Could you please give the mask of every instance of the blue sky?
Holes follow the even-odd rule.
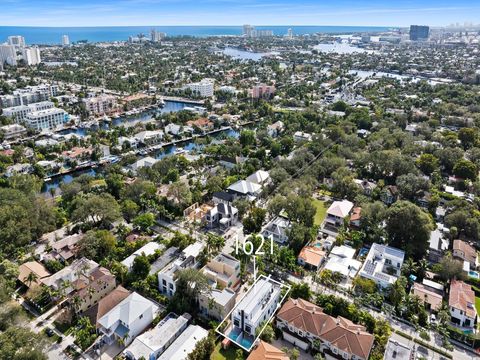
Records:
[[[0,0],[0,25],[8,26],[90,26],[165,25],[240,25],[246,23],[257,25],[321,25],[384,26],[407,26],[411,24],[425,24],[433,26],[441,26],[459,22],[467,22],[480,23],[480,1],[474,0],[341,0],[180,0]]]

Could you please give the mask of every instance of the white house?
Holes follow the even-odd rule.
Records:
[[[267,185],[270,181],[270,176],[268,172],[263,170],[259,170],[247,177],[246,181],[264,186]]]
[[[172,343],[169,347],[157,360],[186,360],[188,356],[195,348],[198,342],[202,340],[208,336],[208,331],[201,327],[197,325],[189,325],[185,331]]]
[[[121,339],[127,345],[150,325],[159,311],[159,307],[149,300],[134,292],[98,320],[99,332],[103,335],[102,342],[109,344]]]
[[[401,274],[401,270],[405,255],[404,251],[384,245],[373,243],[369,252],[361,270],[360,270],[359,275],[365,278],[373,280],[376,283],[383,288],[387,288],[391,284],[395,283],[398,278]]]
[[[279,304],[281,293],[281,284],[271,279],[262,276],[257,280],[244,296],[237,304],[230,316],[233,324],[233,328],[228,337],[241,344],[243,339],[248,339],[253,340],[256,336],[256,331],[260,324],[265,321],[270,319],[276,311]]]
[[[353,208],[354,204],[346,199],[341,201],[334,201],[327,210],[327,214],[325,220],[325,225],[329,225],[334,227],[338,227],[342,225],[345,219],[350,213]]]
[[[152,329],[135,338],[135,340],[122,352],[128,360],[150,359],[157,359],[180,335],[187,327],[190,319],[190,315],[186,314],[179,316],[171,312]]]
[[[261,234],[264,238],[268,239],[272,237],[274,241],[280,244],[285,244],[288,240],[288,231],[290,228],[290,221],[284,217],[280,216],[277,216],[268,223],[264,228]]]
[[[324,266],[323,269],[328,270],[332,272],[340,273],[346,281],[345,285],[348,285],[348,282],[355,277],[362,265],[360,261],[353,259],[355,253],[355,249],[344,245],[340,246],[336,246],[332,249]]]
[[[162,294],[169,296],[174,296],[176,289],[176,284],[175,275],[177,271],[189,268],[193,268],[198,266],[198,262],[197,259],[203,249],[204,243],[196,242],[190,245],[183,250],[179,258],[172,262],[159,272],[157,276],[158,277],[159,289]]]
[[[462,281],[453,280],[451,283],[448,303],[451,316],[451,321],[458,326],[465,328],[475,328],[476,326],[478,315],[475,306],[475,293],[470,286]]]
[[[227,188],[227,191],[235,195],[236,196],[249,198],[253,200],[259,195],[262,189],[261,185],[249,181],[243,180],[239,180]]]
[[[147,157],[137,160],[136,162],[130,165],[133,170],[136,171],[143,167],[152,167],[158,160],[154,158],[147,156]]]
[[[129,270],[130,271],[133,265],[135,258],[142,255],[142,254],[147,256],[152,255],[156,252],[154,251],[160,250],[164,248],[164,245],[158,243],[153,241],[151,241],[143,246],[121,262],[124,266],[126,266]]]

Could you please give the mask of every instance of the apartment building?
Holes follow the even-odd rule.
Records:
[[[195,93],[202,97],[212,97],[214,93],[214,80],[212,79],[204,79],[199,82],[193,83],[188,84],[186,87]]]
[[[91,97],[83,99],[83,102],[89,114],[94,115],[103,115],[108,114],[113,111],[115,107],[117,102],[115,96],[103,94],[95,97]]]
[[[5,63],[11,66],[16,66],[17,64],[17,59],[16,50],[15,46],[11,45],[4,44],[0,44],[0,67],[2,68]]]
[[[58,90],[58,86],[54,84],[46,85],[45,83],[44,85],[32,86],[28,86],[22,89],[18,89],[13,92],[13,94],[5,95],[0,96],[0,107],[5,108],[36,103],[49,100],[52,97],[57,96]]]
[[[56,108],[52,108],[44,110],[31,112],[26,115],[25,121],[26,125],[38,131],[45,130],[51,130],[59,127],[70,120],[69,114],[62,109]]]
[[[23,48],[22,51],[22,57],[25,63],[29,66],[39,65],[37,64],[41,63],[41,60],[40,49],[37,47],[32,47],[28,48]]]
[[[22,105],[6,108],[3,109],[3,115],[7,117],[11,118],[17,123],[23,122],[26,118],[29,113],[36,111],[40,111],[49,109],[54,108],[54,103],[49,101],[41,101],[43,102],[34,103],[26,105]]]

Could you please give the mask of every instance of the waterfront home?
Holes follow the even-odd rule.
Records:
[[[111,344],[116,341],[120,341],[127,345],[150,325],[159,312],[159,307],[151,301],[147,299],[135,292],[134,292],[127,297],[98,320],[98,330],[101,335],[101,341],[107,344]]]
[[[290,299],[281,307],[276,317],[276,326],[282,331],[284,340],[304,350],[314,347],[326,355],[330,358],[334,358],[364,360],[368,360],[374,341],[374,336],[366,331],[364,326],[355,324],[349,320],[341,317],[335,318],[324,313],[322,309],[316,305],[300,298],[298,299]]]
[[[365,278],[373,280],[379,286],[384,289],[395,283],[398,278],[401,274],[401,270],[405,255],[404,251],[384,245],[373,243],[361,270],[360,270],[359,275]]]
[[[187,124],[189,126],[200,129],[200,131],[205,132],[206,132],[210,131],[214,129],[214,123],[206,118],[198,118],[200,119],[188,121]]]
[[[149,156],[143,158],[138,160],[134,163],[130,165],[131,169],[135,171],[137,171],[141,168],[146,167],[151,167],[160,160],[153,158]]]
[[[142,131],[134,135],[135,139],[137,139],[138,143],[142,144],[145,146],[150,146],[160,144],[164,137],[164,132],[161,130],[157,130],[153,131],[145,130],[147,131]]]

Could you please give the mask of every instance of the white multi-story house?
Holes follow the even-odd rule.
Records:
[[[26,115],[25,121],[26,125],[34,129],[39,131],[47,129],[51,130],[57,128],[61,126],[65,123],[69,121],[69,114],[62,109],[54,108],[38,111],[34,111]]]
[[[221,230],[225,230],[234,225],[238,222],[238,209],[233,206],[229,204],[219,203],[209,210],[207,212],[205,215],[205,221],[208,227],[212,228],[218,226],[219,226]]]
[[[155,145],[161,143],[162,140],[164,136],[164,132],[162,130],[158,130],[152,131],[147,130],[138,133],[133,136],[137,139],[138,143],[148,146]]]
[[[203,293],[198,296],[198,300],[199,304],[200,312],[206,317],[214,319],[218,321],[222,321],[228,314],[233,308],[235,304],[236,293],[229,288],[221,289],[213,289],[208,293]]]
[[[190,245],[183,250],[181,255],[179,258],[172,262],[159,272],[157,276],[158,276],[159,288],[160,292],[168,296],[173,296],[176,291],[176,283],[175,276],[176,272],[184,269],[197,267],[198,263],[197,259],[203,249],[204,245],[205,244],[198,242]]]
[[[188,313],[181,316],[171,313],[163,319],[152,329],[135,338],[135,340],[122,352],[128,360],[152,359],[157,359],[180,335],[187,327],[191,317]]]
[[[325,225],[336,227],[343,225],[345,219],[350,213],[353,208],[354,204],[346,199],[341,201],[334,201],[327,210],[326,215],[325,221]]]
[[[288,240],[288,232],[291,226],[290,221],[286,218],[281,216],[277,216],[268,223],[264,228],[261,234],[266,239],[273,238],[274,241],[280,244],[285,244]]]
[[[149,326],[159,311],[159,307],[149,300],[135,292],[131,294],[98,320],[99,332],[103,335],[102,340],[103,343],[111,344],[115,341],[120,340],[127,345]]]
[[[221,253],[208,262],[202,270],[202,271],[207,277],[211,282],[213,287],[229,288],[236,289],[240,283],[240,261],[229,255]]]
[[[384,245],[374,243],[371,248],[363,265],[359,273],[359,275],[365,278],[373,280],[376,283],[383,288],[386,288],[396,282],[396,281],[401,274],[401,270],[405,255],[404,251]]]
[[[478,315],[475,306],[475,293],[470,286],[462,281],[453,280],[450,285],[449,302],[448,302],[452,323],[460,327],[471,329],[476,327]]]
[[[230,338],[234,337],[237,343],[242,343],[242,338],[255,338],[257,328],[265,321],[269,320],[273,315],[279,305],[281,290],[281,284],[263,276],[262,275],[254,284],[236,306],[231,314],[231,320],[233,324],[233,329],[229,336]]]
[[[192,92],[196,93],[202,97],[212,97],[214,93],[214,80],[212,79],[203,79],[202,81],[188,84],[187,86]]]

